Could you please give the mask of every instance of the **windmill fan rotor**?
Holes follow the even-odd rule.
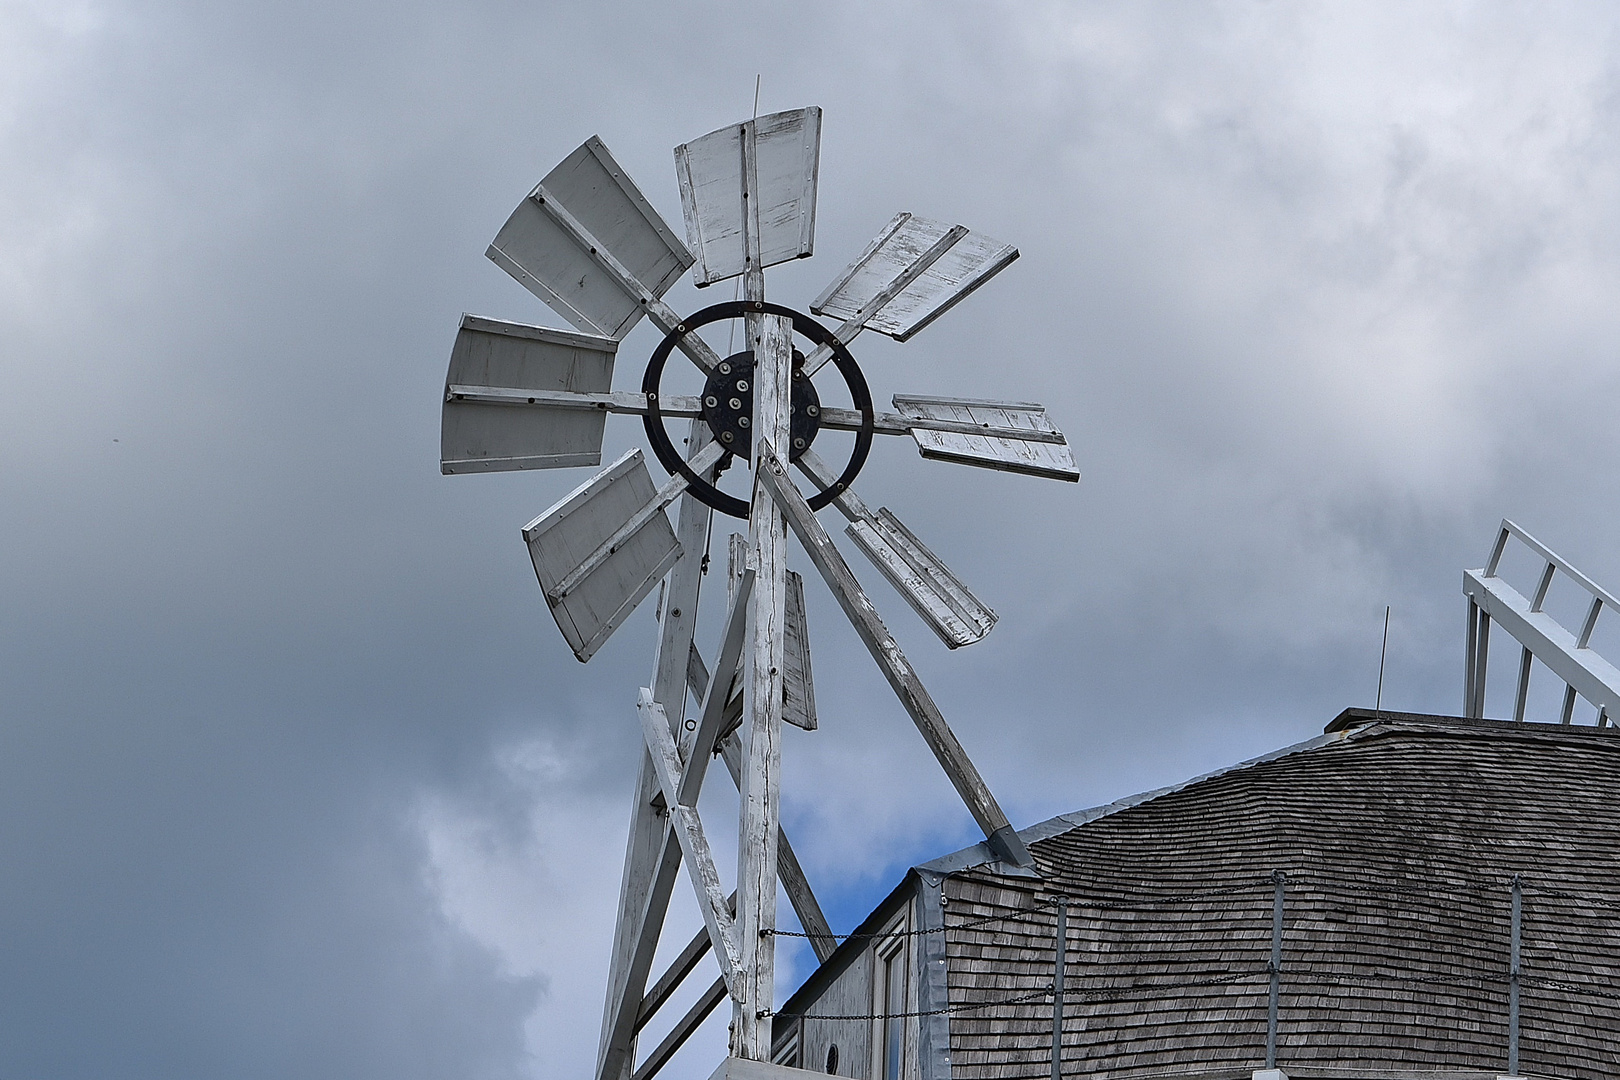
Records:
[[[1031,874],[1029,854],[816,514],[833,506],[849,521],[845,533],[949,648],[973,644],[993,629],[997,617],[887,507],[872,511],[852,490],[876,436],[911,436],[924,458],[1073,482],[1080,477],[1067,441],[1037,403],[897,394],[891,412],[878,410],[849,345],[866,328],[906,342],[1018,258],[1017,249],[959,225],[898,213],[809,306],[811,314],[765,300],[765,269],[813,254],[822,110],[812,106],[729,125],[674,149],[687,242],[677,238],[598,137],[588,139],[536,185],[498,232],[487,256],[573,326],[562,330],[465,315],[455,340],[444,392],[440,465],[445,474],[600,466],[606,414],[638,415],[666,480],[656,484],[639,449],[629,451],[530,522],[523,532],[545,601],[575,656],[586,662],[656,589],[660,637],[652,677],[636,703],[645,740],[595,1080],[648,1080],[722,999],[735,1002],[731,1055],[768,1061],[778,879],[821,960],[834,940],[779,821],[780,724],[817,729],[802,581],[785,566],[790,533],[804,549],[984,834],[987,854]],[[743,797],[737,892],[726,897],[695,806],[708,763],[718,754]],[[730,537],[724,637],[711,666],[693,640],[713,521],[711,510],[748,521],[748,534]],[[636,1065],[636,1033],[706,950],[719,962],[720,978],[656,1050]],[[706,924],[677,967],[646,989],[671,890],[685,864]],[[635,392],[611,388],[619,343],[645,317],[662,333]],[[698,288],[740,276],[741,298],[682,316],[661,299],[689,268]],[[702,393],[687,397],[662,390],[668,361],[679,350],[703,377]],[[741,320],[746,348],[723,357],[705,342],[703,329]],[[826,430],[851,433],[854,445],[842,465],[828,465],[813,445]],[[813,379],[830,362],[853,407],[828,406]],[[717,476],[735,462],[751,470],[748,499],[720,490]],[[665,425],[685,419],[684,453]]]

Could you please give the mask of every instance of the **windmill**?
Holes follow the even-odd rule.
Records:
[[[585,662],[657,587],[659,639],[651,677],[636,703],[645,739],[620,898],[596,1080],[648,1080],[722,999],[734,1001],[730,1064],[769,1061],[778,879],[821,960],[834,939],[779,822],[781,725],[817,726],[801,580],[786,567],[790,530],[809,556],[982,830],[991,855],[1013,866],[1029,867],[1030,856],[816,514],[831,505],[848,519],[847,536],[950,648],[971,644],[987,635],[997,618],[889,509],[871,510],[851,489],[876,435],[911,437],[925,458],[1070,481],[1080,478],[1069,447],[1040,404],[896,395],[892,411],[878,411],[849,345],[865,329],[907,341],[1017,258],[1017,249],[964,227],[898,213],[803,312],[766,300],[764,270],[813,252],[822,111],[812,106],[732,124],[674,149],[686,234],[683,245],[598,137],[589,139],[544,177],[500,229],[487,256],[574,326],[567,331],[465,315],[453,346],[443,406],[441,464],[445,473],[599,466],[607,413],[641,416],[651,450],[669,479],[656,485],[641,449],[631,449],[522,530],[546,602],[575,656]],[[739,789],[741,823],[736,893],[725,894],[696,806],[708,763],[718,754]],[[714,513],[747,520],[747,535],[730,537],[725,632],[710,664],[693,641]],[[634,1066],[635,1036],[707,951],[718,960],[721,976],[639,1067]],[[650,989],[651,965],[674,882],[684,863],[706,926]],[[614,391],[611,378],[620,342],[643,317],[663,333],[636,391]],[[740,278],[739,296],[683,317],[661,299],[688,268],[699,288]],[[698,369],[699,394],[665,393],[664,380],[676,351]],[[848,433],[848,458],[829,464],[811,445],[829,430]],[[721,356],[699,331],[740,325],[744,348]],[[747,469],[746,491],[728,494],[719,478],[729,468],[733,487]],[[666,425],[685,420],[684,453]],[[821,404],[828,391],[850,400],[847,408]],[[837,379],[813,380],[830,364]]]

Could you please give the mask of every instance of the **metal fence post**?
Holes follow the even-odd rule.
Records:
[[[1056,922],[1054,960],[1051,1072],[1051,1080],[1062,1080],[1061,1054],[1064,1013],[1064,986],[1066,963],[1067,925],[1067,898],[1059,895],[1056,899]]]
[[[1283,932],[1285,875],[1282,871],[1273,871],[1274,895],[1272,926],[1271,957],[1268,969],[1270,977],[1267,1024],[1265,1069],[1276,1069],[1276,1053],[1278,1030],[1278,1003],[1280,987],[1282,932]]]
[[[1509,996],[1508,1037],[1508,1060],[1507,1069],[1510,1076],[1519,1076],[1521,932],[1522,884],[1518,874],[1512,877],[1511,890]]]

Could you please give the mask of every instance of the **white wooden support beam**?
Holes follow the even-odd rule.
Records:
[[[648,411],[646,393],[622,391],[586,393],[582,392],[474,384],[451,384],[446,387],[445,400],[520,407],[581,409],[644,416]],[[697,396],[672,396],[659,397],[659,412],[666,417],[696,417],[702,415],[701,402]]]
[[[756,455],[755,475],[785,513],[787,521],[827,583],[947,775],[986,836],[991,849],[1000,859],[1019,866],[1032,866],[1030,854],[895,641],[826,532],[787,475],[783,463],[766,449]]]
[[[761,488],[757,467],[749,523],[749,544],[756,573],[751,605],[750,640],[744,664],[744,757],[740,787],[738,941],[743,966],[733,1036],[733,1056],[768,1062],[771,1050],[770,1011],[774,1002],[774,938],[766,934],[776,926],[782,726],[785,676],[787,537],[781,510]],[[750,317],[747,324],[754,356],[754,462],[775,457],[774,449],[788,446],[792,355],[792,322],[775,315]],[[758,201],[748,200],[749,268],[743,283],[752,300],[763,298],[763,279],[757,273]],[[743,139],[745,190],[753,191],[752,130]],[[712,681],[722,683],[726,672],[718,670]]]
[[[650,689],[643,688],[637,704],[644,733],[678,842],[723,976],[736,995],[739,958],[734,921],[710,849],[695,807],[677,802],[683,773],[677,749],[661,705],[653,700]]]
[[[649,753],[641,755],[619,902],[596,1080],[628,1080],[633,1062],[634,1027],[679,865],[681,851],[666,821],[654,805],[660,789]],[[685,661],[690,653],[703,574],[699,553],[705,549],[713,512],[689,494],[682,499],[675,535],[688,556],[679,559],[670,573],[659,615],[660,631],[652,679],[654,698],[664,706],[667,716],[678,725],[684,717],[686,696]],[[709,427],[697,419],[689,427],[688,453],[695,458],[711,441]]]

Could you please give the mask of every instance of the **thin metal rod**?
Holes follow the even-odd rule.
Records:
[[[1516,875],[1512,878],[1511,891],[1510,958],[1509,985],[1508,1056],[1507,1069],[1509,1076],[1519,1076],[1521,934],[1522,889],[1520,876]]]
[[[1278,1033],[1278,1006],[1279,1002],[1285,891],[1285,875],[1280,870],[1273,873],[1274,893],[1271,960],[1268,966],[1269,974],[1269,988],[1266,1043],[1266,1069],[1274,1069],[1276,1065],[1276,1053]]]
[[[1062,1080],[1062,1056],[1063,1026],[1065,1006],[1065,978],[1067,959],[1067,918],[1068,902],[1066,896],[1057,896],[1056,901],[1056,925],[1054,943],[1054,962],[1051,1071],[1051,1080]]]
[[[1381,713],[1381,699],[1384,677],[1390,615],[1390,606],[1386,605],[1386,610],[1381,648],[1380,663],[1377,692],[1375,703],[1375,713]]]

